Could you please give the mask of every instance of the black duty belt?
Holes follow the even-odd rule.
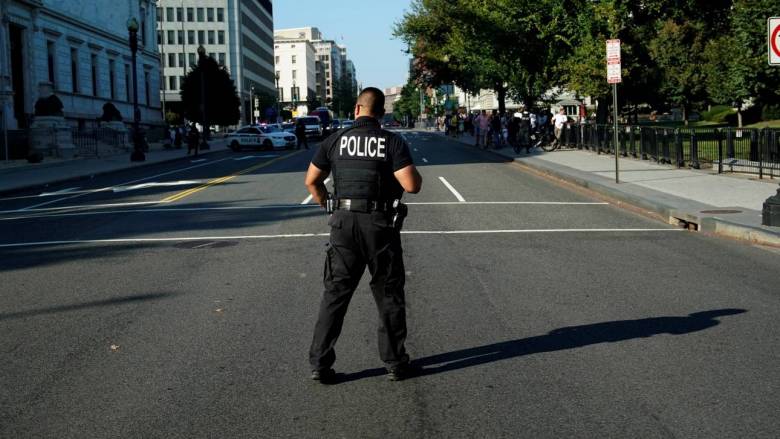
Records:
[[[392,201],[379,201],[363,199],[345,199],[344,198],[336,200],[335,209],[359,212],[371,212],[375,211],[382,212],[386,212],[392,209]]]

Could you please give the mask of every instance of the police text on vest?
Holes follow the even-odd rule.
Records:
[[[378,138],[376,137],[342,136],[340,142],[340,156],[344,156],[345,148],[348,155],[352,157],[360,157],[385,158],[385,145],[386,139],[382,137]]]

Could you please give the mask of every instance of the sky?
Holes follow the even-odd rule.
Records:
[[[348,57],[354,62],[358,81],[364,87],[373,86],[382,89],[405,84],[408,74],[408,55],[404,53],[405,45],[399,40],[392,37],[393,24],[401,19],[405,10],[409,8],[411,0],[276,0],[273,1],[274,25],[276,29],[304,27],[317,27],[323,34],[324,38],[334,40],[340,45],[346,46]]]

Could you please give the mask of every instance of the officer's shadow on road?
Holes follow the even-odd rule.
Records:
[[[650,337],[661,334],[682,335],[704,330],[721,324],[717,318],[748,312],[743,309],[718,309],[694,313],[683,317],[670,316],[607,322],[578,326],[560,328],[543,335],[492,344],[433,355],[416,359],[412,363],[418,370],[415,377],[437,374],[533,354],[573,349],[601,343],[618,342],[633,339]],[[339,382],[347,382],[386,374],[384,369],[370,369],[355,373],[339,375]]]

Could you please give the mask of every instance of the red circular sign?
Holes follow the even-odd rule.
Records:
[[[778,36],[780,36],[780,25],[779,25],[777,26],[776,26],[772,33],[771,41],[771,45],[772,49],[777,56],[780,56],[780,47],[778,44]]]

